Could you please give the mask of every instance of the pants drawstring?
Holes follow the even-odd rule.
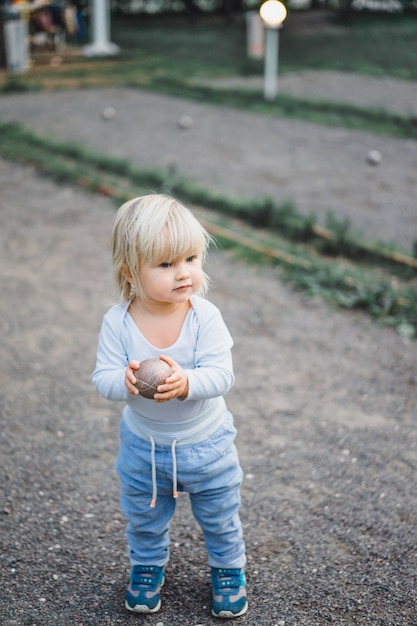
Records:
[[[173,469],[173,497],[176,498],[178,497],[177,473],[177,468],[176,449],[177,439],[174,439],[171,446],[172,461]]]
[[[157,488],[156,469],[155,446],[155,442],[154,438],[150,435],[151,451],[152,482],[152,499],[150,505],[151,509],[155,507],[157,499]],[[173,497],[176,498],[178,497],[177,464],[176,451],[177,439],[173,439],[171,446],[172,463],[173,471]]]
[[[150,505],[151,508],[155,507],[157,498],[157,492],[156,471],[155,448],[155,442],[154,438],[150,435],[151,449],[151,454],[152,476],[152,499]]]

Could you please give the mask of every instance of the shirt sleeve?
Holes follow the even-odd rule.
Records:
[[[234,383],[235,379],[233,368],[231,349],[233,344],[232,338],[219,310],[209,302],[209,310],[200,321],[195,350],[195,369],[187,369],[189,388],[187,400],[197,400],[217,397],[226,394]]]
[[[128,397],[129,393],[124,382],[125,376],[125,370],[128,364],[128,357],[121,338],[120,323],[114,323],[119,321],[112,310],[104,316],[99,336],[96,365],[92,377],[93,384],[98,393],[108,400],[119,401],[126,401]]]

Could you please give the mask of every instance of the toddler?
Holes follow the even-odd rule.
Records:
[[[177,491],[188,492],[193,513],[203,532],[212,582],[212,615],[222,618],[234,618],[247,612],[245,572],[245,550],[239,513],[242,472],[234,442],[236,431],[223,397],[234,383],[231,353],[233,341],[218,309],[204,297],[209,280],[203,270],[203,263],[211,237],[190,211],[173,198],[160,194],[152,194],[128,201],[119,209],[114,219],[112,241],[114,273],[120,300],[105,314],[100,332],[93,383],[97,391],[108,400],[125,401],[120,428],[120,445],[116,465],[120,480],[122,509],[127,518],[127,535],[131,572],[125,599],[126,609],[139,613],[153,613],[159,610],[166,566],[169,560],[169,524],[175,509]],[[169,364],[173,372],[158,388],[153,400],[140,396],[135,384],[140,361],[148,358],[159,358]]]

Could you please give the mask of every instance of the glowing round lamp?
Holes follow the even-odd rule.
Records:
[[[268,0],[262,4],[260,8],[260,15],[262,19],[265,23],[267,27],[272,28],[279,28],[283,22],[286,18],[287,14],[287,10],[285,6],[278,0]]]

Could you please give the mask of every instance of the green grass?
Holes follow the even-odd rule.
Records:
[[[290,12],[280,36],[280,71],[284,72],[296,69],[336,69],[417,79],[417,16],[390,15],[385,17],[358,15],[347,23],[341,22],[330,12],[321,26],[299,29],[300,14]],[[144,16],[114,17],[112,24],[112,39],[126,51],[138,53],[145,63],[149,56],[158,59],[160,67],[172,76],[187,78],[190,74],[219,75],[230,73],[239,75],[262,74],[262,61],[254,61],[247,58],[245,21],[243,15],[230,22],[221,17],[203,17],[193,24],[182,15],[162,16]],[[303,15],[303,22],[308,23],[308,16]],[[314,12],[310,15],[313,24]]]
[[[415,61],[417,53],[417,16],[388,15],[378,17],[374,15],[357,15],[346,24],[339,22],[336,30],[332,32],[300,33],[296,34],[293,29],[284,30],[281,39],[281,65],[282,71],[297,69],[325,69],[340,70],[382,76],[390,75],[399,78],[417,80],[417,66]]]
[[[245,27],[243,19],[230,23],[220,18],[203,18],[200,24],[192,24],[182,15],[154,17],[144,16],[133,17],[128,20],[124,18],[115,18],[112,23],[112,39],[126,51],[133,52],[146,62],[150,60],[158,61],[158,67],[168,75],[187,78],[192,74],[220,75],[244,71],[247,64],[245,57],[242,53],[245,49]],[[259,68],[262,64],[255,64],[253,68]]]

